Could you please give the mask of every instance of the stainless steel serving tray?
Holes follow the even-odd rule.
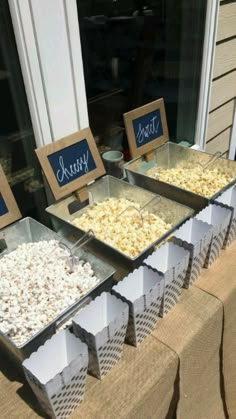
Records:
[[[174,185],[157,180],[150,177],[146,174],[149,169],[155,166],[165,168],[174,168],[179,163],[184,161],[188,162],[207,163],[212,155],[207,153],[181,146],[174,143],[169,142],[160,146],[153,150],[153,158],[147,163],[144,156],[135,159],[126,164],[124,168],[129,182],[156,193],[158,193],[190,207],[198,211],[205,207],[209,201],[214,199],[236,182],[236,162],[222,158],[217,159],[212,165],[212,167],[224,167],[233,171],[234,175],[234,180],[216,193],[208,198],[194,193],[185,189],[182,189]]]
[[[90,298],[98,292],[101,287],[105,286],[105,282],[112,278],[115,271],[113,267],[99,259],[99,258],[88,252],[81,249],[79,249],[73,253],[79,256],[83,260],[90,263],[96,276],[100,280],[98,284],[81,298],[76,300],[72,305],[63,311],[47,325],[23,344],[21,346],[17,346],[10,338],[0,331],[0,348],[2,349],[18,363],[20,363],[55,333],[56,329],[64,322],[71,318],[76,311]],[[7,227],[0,231],[0,241],[5,240],[7,247],[6,251],[0,254],[0,258],[4,255],[16,249],[18,245],[31,242],[38,242],[44,240],[48,241],[53,239],[61,241],[68,245],[68,241],[61,238],[53,231],[29,217],[23,219],[8,227]]]
[[[85,231],[71,224],[74,219],[79,217],[84,213],[96,202],[101,202],[110,197],[121,198],[125,198],[131,201],[138,203],[142,206],[147,205],[144,209],[157,215],[161,212],[164,217],[166,222],[171,222],[172,228],[164,235],[152,243],[135,258],[131,258],[105,242],[96,238],[96,247],[101,252],[105,252],[109,254],[111,259],[115,257],[119,257],[121,262],[133,267],[138,266],[150,251],[152,251],[154,246],[160,243],[166,238],[183,222],[192,215],[193,210],[174,201],[161,196],[156,200],[152,201],[156,194],[143,189],[111,176],[105,176],[88,187],[88,191],[90,199],[90,203],[84,208],[72,214],[69,213],[68,207],[76,198],[71,196],[56,203],[47,208],[46,211],[50,213],[53,218],[58,223],[57,228],[61,228],[61,223],[64,223],[76,230],[79,237]]]

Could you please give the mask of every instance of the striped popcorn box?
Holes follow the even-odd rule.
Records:
[[[72,319],[74,334],[87,344],[89,352],[89,372],[97,378],[102,379],[120,359],[122,355],[128,320],[128,305],[119,299],[107,292],[104,292],[84,308]]]

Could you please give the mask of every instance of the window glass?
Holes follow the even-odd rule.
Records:
[[[44,210],[47,204],[44,186],[39,165],[34,151],[36,147],[28,106],[15,39],[9,8],[7,0],[0,1],[0,107],[0,161],[17,202],[23,216],[31,216],[47,224],[49,223],[48,217]]]
[[[187,141],[192,144],[194,140],[198,104],[206,9],[207,2],[203,0],[146,0],[77,0],[88,107],[90,125],[94,135],[98,137],[99,142],[114,148],[127,148],[127,143],[124,131],[123,113],[155,100],[163,96],[165,102],[170,138],[174,142]]]

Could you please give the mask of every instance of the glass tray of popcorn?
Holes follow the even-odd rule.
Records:
[[[234,184],[236,180],[236,162],[220,157],[220,153],[213,155],[181,146],[171,142],[168,142],[156,148],[150,153],[149,158],[144,155],[133,160],[125,165],[125,172],[130,183],[147,189],[155,193],[158,193],[190,207],[198,211],[205,207],[211,199],[214,199],[225,190]]]
[[[58,234],[29,217],[27,217],[5,228],[0,231],[0,270],[1,274],[0,289],[0,346],[18,365],[58,330],[67,321],[75,314],[82,305],[98,294],[112,279],[115,270],[109,265],[83,247],[75,246],[67,240],[61,238]]]
[[[98,252],[105,255],[110,260],[115,260],[116,264],[119,262],[122,266],[133,267],[139,265],[149,252],[153,251],[153,247],[159,244],[165,239],[181,224],[192,215],[193,210],[174,201],[148,191],[128,183],[123,180],[107,175],[96,181],[87,187],[89,199],[87,205],[83,208],[70,214],[68,209],[74,198],[71,196],[58,202],[47,208],[47,212],[51,214],[52,218],[57,220],[59,228],[62,223],[73,228],[79,235],[91,229],[95,237],[93,243]]]

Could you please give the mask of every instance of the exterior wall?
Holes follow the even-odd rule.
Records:
[[[208,124],[206,139],[206,151],[212,153],[217,151],[221,151],[225,157],[228,157],[231,146],[235,140],[233,127],[236,101],[236,1],[228,2],[223,1],[220,4],[218,24],[216,41],[215,56],[213,71],[210,102]],[[234,158],[234,151],[233,149],[230,157]]]

